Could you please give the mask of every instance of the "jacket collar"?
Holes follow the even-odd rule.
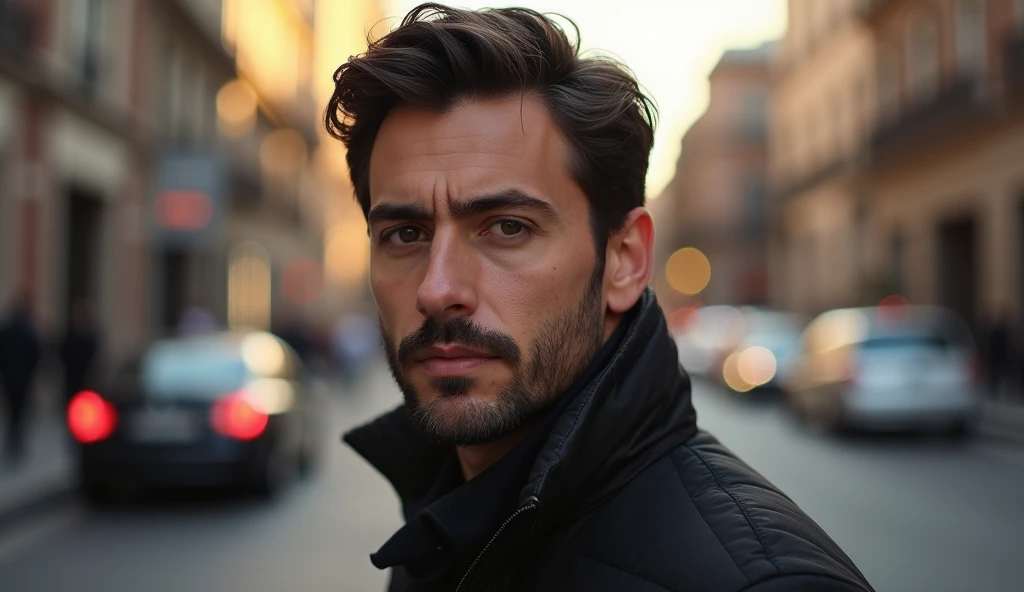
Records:
[[[676,348],[652,291],[648,288],[640,298],[639,309],[608,364],[565,405],[535,461],[519,497],[521,505],[530,500],[540,508],[532,530],[542,522],[568,520],[610,495],[651,463],[696,434],[696,417],[690,398],[689,379],[679,366]],[[411,423],[403,406],[345,435],[343,439],[390,481],[408,510],[428,494],[453,451],[421,435]]]

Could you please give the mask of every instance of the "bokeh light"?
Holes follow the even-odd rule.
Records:
[[[689,247],[677,250],[669,259],[666,265],[666,279],[671,287],[678,292],[687,295],[696,295],[703,291],[711,280],[711,266],[707,256],[698,249]]]
[[[260,161],[263,168],[269,174],[279,176],[291,176],[298,172],[307,158],[307,149],[306,142],[299,133],[294,130],[286,128],[281,128],[270,133],[265,137],[260,147]]]
[[[340,284],[352,284],[363,279],[368,268],[369,262],[369,242],[367,238],[366,226],[361,216],[348,216],[341,219],[330,231],[325,242],[325,264],[328,275],[336,282]]]
[[[240,137],[250,132],[255,125],[258,103],[257,95],[249,83],[241,79],[235,79],[225,84],[217,94],[216,103],[219,127],[224,134],[233,137]]]
[[[738,355],[736,363],[737,374],[744,383],[757,387],[768,383],[774,378],[777,371],[777,360],[772,351],[762,346],[754,346],[744,350]]]
[[[285,351],[280,342],[273,336],[264,332],[258,332],[247,335],[242,341],[240,347],[243,360],[250,371],[259,376],[273,376],[279,374],[284,369],[286,362],[286,356]]]
[[[739,354],[735,352],[727,357],[723,365],[723,379],[728,387],[737,392],[748,392],[755,387],[744,380],[740,374],[739,369]]]

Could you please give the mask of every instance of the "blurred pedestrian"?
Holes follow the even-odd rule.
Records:
[[[25,415],[30,398],[36,371],[41,355],[41,346],[39,336],[32,320],[31,301],[27,296],[22,296],[17,299],[6,317],[0,325],[0,389],[3,395],[3,410],[6,418],[4,450],[6,459],[11,463],[20,460],[24,453],[24,435]]]
[[[59,355],[63,370],[63,380],[62,389],[65,403],[69,402],[74,395],[86,387],[100,350],[100,339],[89,300],[79,299],[73,303],[69,323],[59,349]]]
[[[629,71],[609,60],[581,56],[558,22],[528,9],[461,10],[430,4],[414,9],[396,28],[338,69],[327,113],[329,130],[346,144],[351,180],[372,236],[370,279],[390,368],[404,396],[405,405],[347,434],[344,439],[390,480],[401,499],[405,523],[371,558],[376,567],[392,569],[391,590],[504,591],[614,590],[618,592],[667,590],[856,592],[871,589],[852,561],[794,502],[697,426],[688,377],[679,367],[676,348],[650,288],[654,224],[643,204],[655,109]]]

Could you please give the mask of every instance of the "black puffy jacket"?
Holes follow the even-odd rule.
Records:
[[[872,589],[850,559],[797,505],[708,434],[698,430],[690,396],[690,381],[678,364],[676,350],[654,297],[648,290],[622,342],[606,367],[566,405],[535,461],[526,485],[521,491],[519,508],[503,523],[455,585],[456,591],[604,591],[637,592],[692,591],[863,591]],[[379,465],[379,455],[367,448],[376,440],[365,433],[347,439],[402,490],[402,472]],[[394,570],[391,591],[414,590],[400,569]]]

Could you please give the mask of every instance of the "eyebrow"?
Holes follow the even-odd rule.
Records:
[[[509,189],[503,191],[466,200],[452,201],[449,207],[453,218],[462,219],[504,208],[521,208],[533,210],[539,213],[555,217],[558,216],[556,208],[548,202],[518,189]],[[396,204],[382,203],[372,208],[367,216],[370,223],[399,220],[418,221],[422,222],[432,220],[432,215],[422,206],[414,204]]]
[[[517,189],[508,189],[497,193],[478,197],[463,201],[453,201],[450,205],[451,214],[455,219],[465,218],[504,208],[520,208],[532,210],[542,214],[557,217],[557,209],[548,202]]]
[[[421,206],[412,204],[395,204],[383,203],[373,207],[368,214],[367,218],[370,223],[399,220],[422,221],[429,221],[432,217],[428,211]]]

